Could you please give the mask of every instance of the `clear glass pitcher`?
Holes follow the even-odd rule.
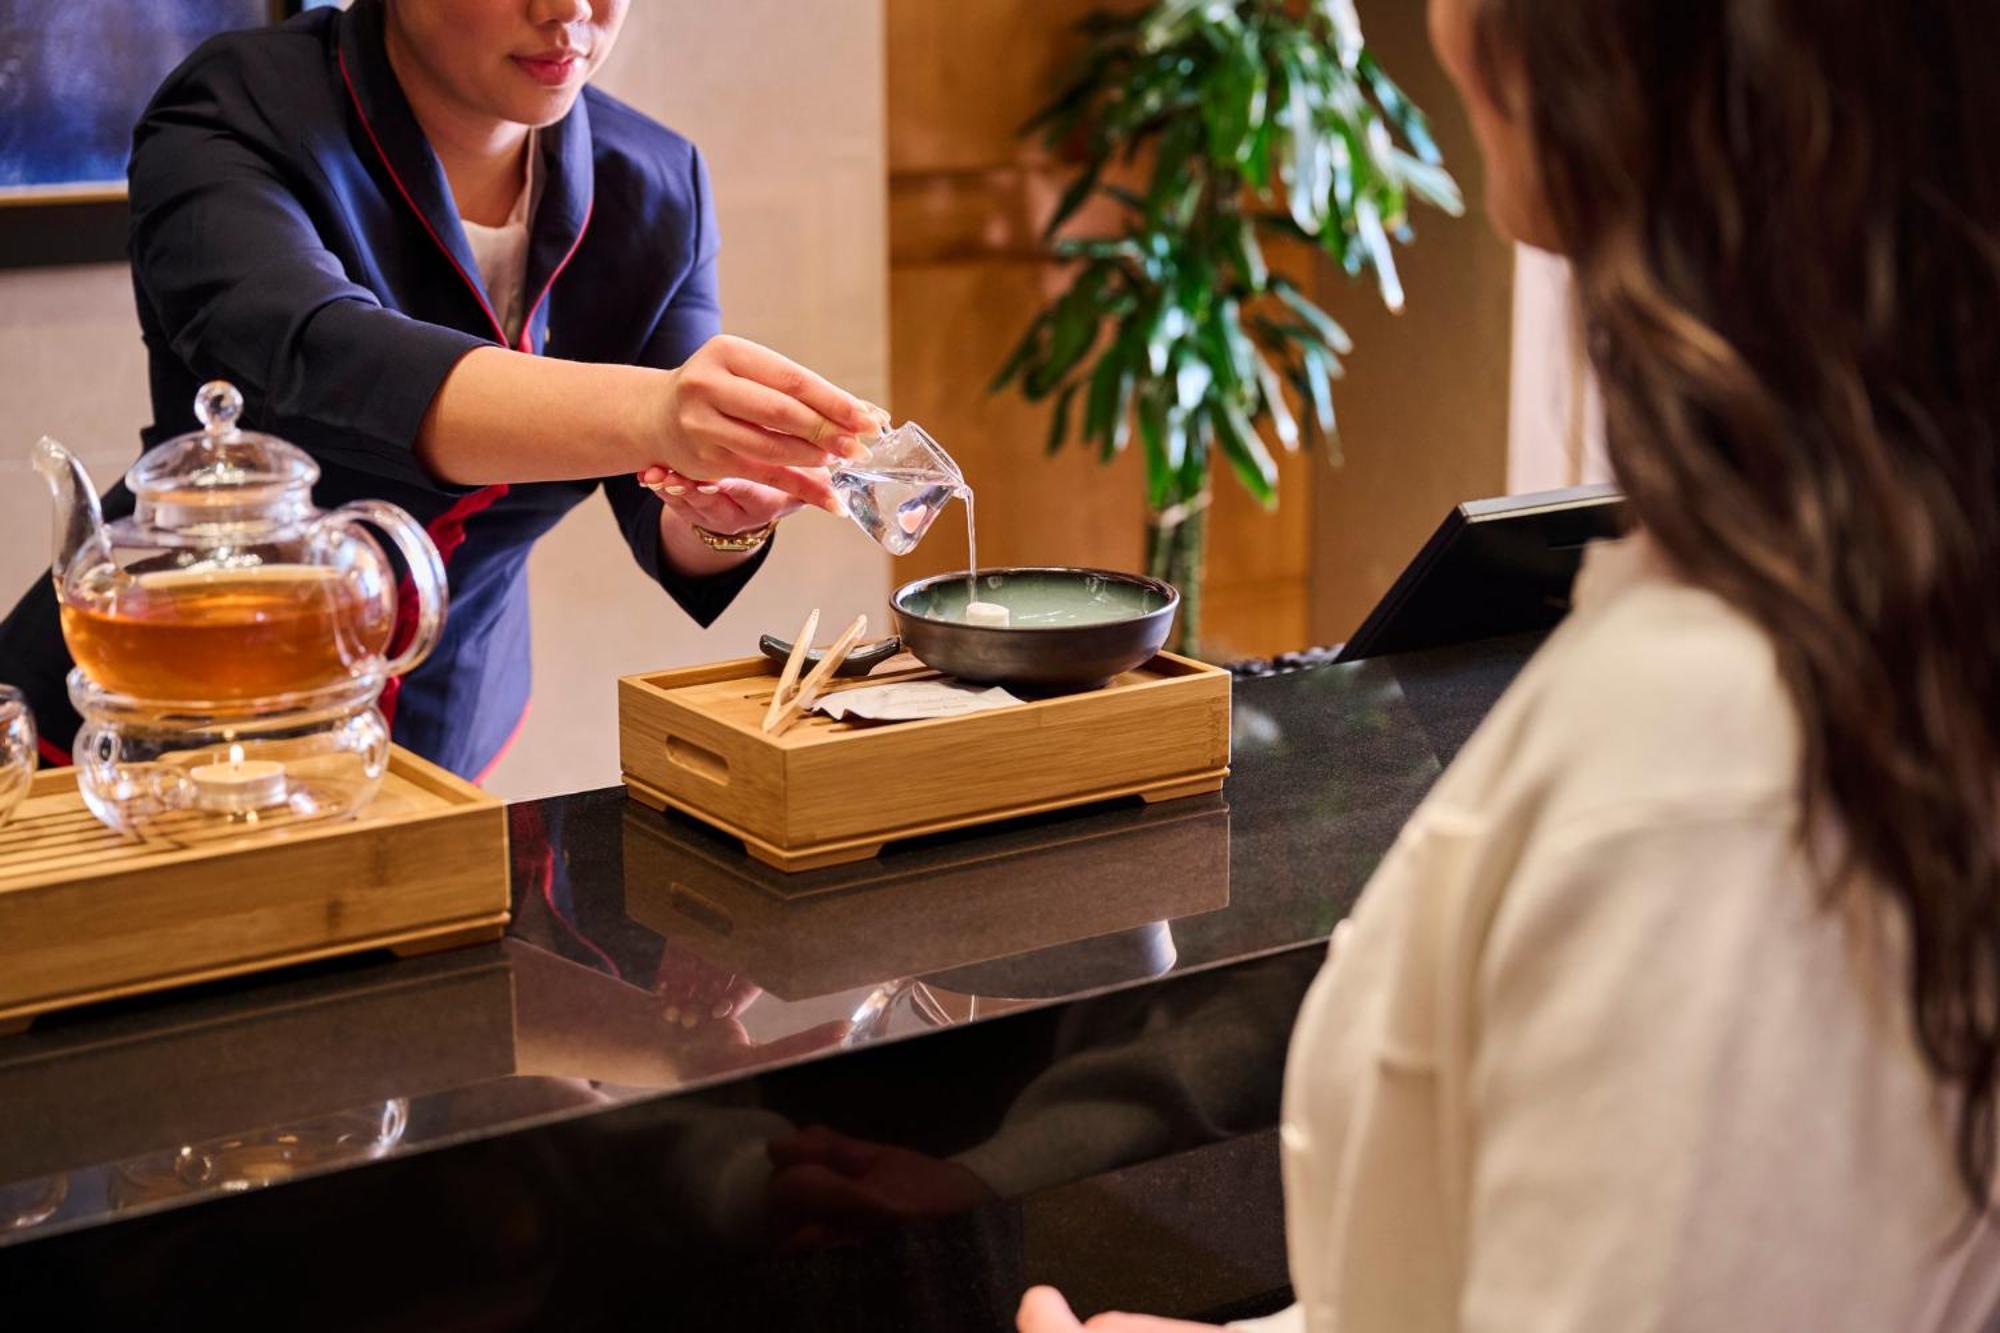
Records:
[[[106,525],[91,478],[72,453],[45,437],[36,448],[36,467],[49,483],[55,505],[54,573],[66,642],[81,671],[98,687],[131,700],[264,712],[295,698],[406,673],[423,661],[439,640],[448,591],[442,559],[421,524],[396,505],[366,500],[323,513],[311,501],[319,469],[304,452],[278,438],[238,428],[243,399],[234,387],[219,381],[202,386],[194,407],[203,428],[148,451],[125,476],[137,502],[134,516]],[[393,661],[388,656],[398,618],[397,585],[390,562],[364,524],[383,532],[403,555],[415,593],[414,635]]]
[[[829,476],[851,519],[892,554],[902,556],[915,549],[939,514],[954,498],[971,496],[961,468],[942,447],[914,422],[909,422],[863,441],[870,451],[866,459],[840,462],[829,470]]]

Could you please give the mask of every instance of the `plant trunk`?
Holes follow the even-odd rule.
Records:
[[[1182,595],[1180,613],[1168,644],[1170,650],[1186,656],[1199,656],[1203,569],[1205,557],[1207,518],[1206,492],[1187,502],[1151,516],[1148,528],[1148,574],[1176,586]]]

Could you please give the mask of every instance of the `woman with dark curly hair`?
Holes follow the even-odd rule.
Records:
[[[1634,533],[1588,560],[1573,611],[1409,824],[1306,1001],[1289,1057],[1283,1147],[1296,1307],[1256,1327],[1289,1330],[1974,1330],[2000,1316],[2000,1231],[1993,1224],[2000,1027],[2000,337],[2000,8],[1969,0],[1431,0],[1433,39],[1468,104],[1489,169],[1489,212],[1502,233],[1568,257]],[[1024,1333],[1077,1328],[1058,1294],[1037,1288],[1021,1307]],[[1187,1328],[1134,1316],[1103,1316],[1091,1328]]]

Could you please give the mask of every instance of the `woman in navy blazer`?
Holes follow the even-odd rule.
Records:
[[[207,42],[165,81],[136,130],[130,168],[132,273],[150,369],[153,424],[141,434],[146,448],[194,426],[191,402],[202,381],[227,378],[245,394],[244,424],[293,440],[320,463],[322,507],[370,496],[398,503],[426,524],[446,559],[453,601],[439,650],[383,697],[398,742],[468,777],[487,772],[515,733],[530,694],[525,560],[533,543],[601,485],[636,561],[697,623],[711,624],[763,562],[772,526],[802,504],[838,508],[823,468],[857,453],[878,412],[772,351],[719,334],[716,217],[703,160],[687,140],[586,84],[616,41],[628,0],[358,0],[349,11],[314,10],[279,27],[227,34]],[[0,627],[0,676],[26,688],[55,761],[77,725],[62,686],[69,665],[49,579],[40,579]],[[105,498],[108,517],[130,513],[133,499],[121,484]]]

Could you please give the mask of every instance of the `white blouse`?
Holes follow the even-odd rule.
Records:
[[[1856,1330],[1971,1330],[2000,1311],[2000,1227],[1972,1226],[1952,1168],[1951,1116],[1913,1045],[1896,930],[1865,885],[1828,909],[1796,836],[1800,731],[1766,636],[1723,600],[1678,581],[1646,540],[1592,550],[1572,615],[1525,670],[1408,825],[1366,892],[1307,998],[1290,1047],[1282,1134],[1290,1258],[1298,1305],[1246,1328],[1323,1333],[1422,1333],[1427,1330]]]
[[[526,313],[523,309],[530,222],[537,182],[538,131],[530,130],[526,146],[526,165],[523,186],[507,220],[499,226],[485,226],[461,217],[460,223],[475,260],[489,304],[507,336],[510,345],[518,344]]]

